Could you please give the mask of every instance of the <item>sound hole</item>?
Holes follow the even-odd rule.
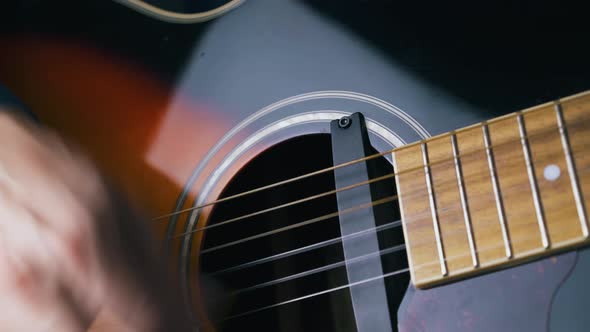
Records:
[[[201,257],[201,271],[211,275],[221,286],[222,291],[208,295],[209,312],[219,331],[243,331],[249,329],[276,331],[355,331],[355,322],[348,288],[334,291],[228,319],[237,315],[348,284],[345,265],[338,265],[344,259],[341,242],[259,263],[261,259],[341,237],[338,218],[334,217],[205,253]],[[270,148],[252,160],[235,176],[224,190],[221,197],[225,197],[332,166],[330,135],[320,134],[294,138]],[[331,195],[265,213],[207,230],[205,234],[204,250],[293,225],[337,211],[336,195]],[[333,172],[327,172],[320,175],[219,204],[213,210],[209,224],[214,224],[335,189]],[[409,281],[407,273],[385,278],[392,325],[395,331],[397,308]],[[407,267],[405,250],[381,256],[385,274]],[[404,243],[401,226],[379,232],[380,249],[385,249]],[[399,208],[395,202],[376,207],[377,224],[382,225],[399,220]],[[392,173],[392,166],[384,157],[372,161],[373,177]],[[381,182],[377,187],[377,199],[395,194],[393,178]],[[332,264],[338,266],[310,274],[314,269],[322,269]],[[233,267],[241,267],[227,272],[219,272]]]

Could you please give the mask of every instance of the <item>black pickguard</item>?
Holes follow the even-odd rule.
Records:
[[[590,274],[590,251],[567,253],[505,270],[427,290],[419,290],[410,285],[398,313],[399,330],[404,332],[431,331],[477,332],[497,331],[585,331],[582,317],[587,315],[575,311],[583,311],[589,307],[582,302],[588,302],[588,297],[578,296],[579,292],[588,292],[582,283]]]
[[[556,293],[554,297],[549,318],[549,323],[550,331],[570,331],[574,332],[579,331],[587,331],[590,324],[590,316],[587,312],[590,307],[590,289],[587,284],[590,279],[590,249],[577,251],[577,261],[575,267]]]

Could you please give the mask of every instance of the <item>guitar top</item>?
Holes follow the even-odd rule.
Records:
[[[487,4],[484,8],[453,8],[446,4],[417,4],[375,0],[342,2],[273,0],[168,1],[115,0],[59,4],[37,1],[19,1],[0,5],[0,79],[37,114],[42,123],[79,144],[112,180],[117,183],[146,214],[146,226],[155,230],[178,278],[197,327],[207,331],[261,330],[284,331],[585,331],[590,321],[584,310],[590,306],[590,255],[587,249],[588,154],[590,125],[590,70],[585,21],[577,8],[538,3],[527,5]],[[116,330],[116,317],[99,317],[92,331]],[[354,139],[333,141],[336,128],[356,130]],[[342,151],[362,154],[344,159]]]

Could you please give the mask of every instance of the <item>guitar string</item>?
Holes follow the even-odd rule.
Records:
[[[311,177],[327,172],[352,165],[361,162],[370,160],[391,153],[398,148],[394,148],[384,152],[378,153],[322,169],[284,180],[267,185],[259,187],[237,194],[233,195],[196,206],[169,213],[152,218],[152,221],[156,221],[180,214],[196,210],[199,210],[209,206],[235,199],[241,197],[270,189],[275,187],[302,180],[306,178]],[[531,137],[543,134],[552,130],[552,129],[559,130],[558,126],[544,131],[538,132],[534,134],[526,137]],[[476,152],[485,151],[485,148],[475,150],[463,155],[458,155],[459,158]],[[437,138],[440,138],[450,136],[457,133],[457,131],[452,131],[443,136]],[[519,141],[520,139],[511,140],[504,143],[510,143]],[[431,164],[447,161],[447,159],[444,159]],[[487,122],[481,122],[482,127]],[[578,125],[571,125],[572,128]],[[452,160],[454,158],[448,158],[448,160]],[[405,147],[403,145],[400,149]]]
[[[329,214],[308,220],[285,227],[255,235],[244,238],[203,250],[200,254],[203,254],[256,239],[279,233],[280,232],[311,224],[311,223],[318,222],[336,217],[339,215],[337,211]],[[257,215],[271,211],[281,207],[291,206],[299,203],[304,200],[307,201],[314,199],[319,196],[325,196],[329,194],[333,194],[335,190],[323,193],[279,206],[255,212],[251,214],[244,216],[227,220],[220,222],[223,225],[240,220],[242,220],[246,217]],[[377,182],[394,176],[404,172],[408,172],[408,169],[401,172],[393,173],[360,183],[355,184],[341,189],[348,189],[362,185],[368,182]],[[217,226],[219,223],[218,223],[196,229],[195,230],[184,232],[173,237],[173,239],[180,238],[184,236]],[[450,180],[437,183],[440,185],[457,182],[451,179]],[[357,207],[348,213],[360,208],[370,207],[365,204]],[[422,169],[427,166],[421,166],[412,169],[412,171],[417,171]],[[505,141],[504,143],[496,145],[496,149],[507,143]],[[417,191],[412,191],[405,193],[408,194],[414,193]],[[387,202],[387,200],[379,203],[380,204]],[[391,198],[395,199],[396,197],[392,196]]]
[[[408,171],[418,171],[426,166],[421,166],[412,169],[386,175],[342,188],[326,192],[312,196],[288,203],[255,212],[244,216],[222,221],[221,222],[184,232],[174,236],[173,239],[180,238],[187,235],[208,229],[246,219],[246,218],[258,215],[286,207],[291,206],[336,193],[340,190],[346,190],[366,184],[373,183],[387,179]],[[334,217],[336,215],[330,214],[323,218],[315,218],[319,221]],[[496,145],[496,149],[507,143],[505,141],[504,143]],[[481,153],[481,150],[476,151]],[[450,182],[455,182],[451,180]]]
[[[292,250],[256,260],[226,268],[222,270],[213,273],[218,274],[240,269],[284,258],[303,252],[316,249],[339,242],[343,239],[334,238],[329,240],[324,241],[298,248]],[[335,212],[331,214],[305,221],[301,223],[291,225],[284,228],[277,229],[251,237],[238,240],[216,247],[208,248],[201,252],[202,254],[235,245],[266,236],[269,236],[283,231],[310,224],[311,223],[335,217],[339,214]],[[529,188],[528,184],[524,183],[519,185],[508,187],[503,190],[506,192],[511,192],[523,190],[525,191]],[[389,225],[385,224],[371,229],[367,229],[357,233],[349,234],[355,237],[359,233],[374,231],[378,231],[383,227]],[[413,215],[414,218],[424,217],[430,214],[428,210],[421,213]],[[366,206],[356,207],[342,212],[348,213],[361,208],[365,208],[372,205],[366,204]],[[498,226],[495,222],[480,228],[480,231],[486,230],[490,227],[494,227]],[[373,205],[382,204],[386,202],[391,201],[393,197],[388,198],[380,201],[375,201]],[[454,233],[458,233],[464,235],[465,230],[459,230],[445,235],[447,239]],[[457,202],[451,206],[447,207],[449,209],[463,209]],[[521,213],[511,214],[511,218],[515,218],[521,215]],[[414,223],[410,221],[405,224],[407,225]]]
[[[286,276],[279,279],[283,279],[286,281],[294,279],[329,269],[324,267],[319,267],[314,269],[294,274],[290,276]],[[448,241],[449,239],[453,239],[459,236],[466,237],[466,229],[455,229],[454,231],[446,233],[444,240]],[[377,232],[381,230],[380,227],[389,225],[400,226],[401,224],[401,220],[397,220],[374,228],[370,228],[363,231],[364,232],[372,231]],[[500,226],[496,223],[489,223],[478,228],[480,232],[482,231],[486,231]],[[428,239],[424,239],[424,240],[412,242],[412,247],[417,247],[425,244],[432,243],[432,241]],[[521,219],[519,218],[528,214],[525,211],[520,211],[510,216],[515,219]],[[250,286],[246,288],[261,288],[260,285],[269,284],[269,285],[278,283],[276,282],[267,282],[254,286]],[[223,272],[232,268],[229,268],[209,274],[209,276],[217,276]],[[527,236],[524,240],[528,240],[532,238],[531,236]],[[332,266],[340,263],[333,263],[325,266]],[[526,184],[518,187],[523,188],[527,188]],[[385,249],[385,254],[389,253],[389,249]],[[459,205],[457,204],[449,208],[455,208]],[[394,247],[406,246],[402,244]],[[235,291],[238,292],[242,292],[242,289]],[[500,246],[496,246],[496,248],[501,248]],[[426,215],[430,213],[422,213]],[[440,261],[432,261],[435,263]],[[343,261],[342,264],[347,263]],[[416,266],[419,267],[424,264]],[[357,259],[356,257],[351,260]],[[354,235],[354,233],[349,235]],[[518,240],[522,241],[523,239]],[[310,272],[315,271],[317,272]],[[292,277],[297,276],[299,277]]]
[[[219,324],[229,320],[252,314],[269,309],[305,300],[311,298],[329,293],[363,284],[381,279],[384,279],[396,275],[409,272],[410,268],[404,268],[377,276],[335,287],[313,293],[294,298],[269,305],[250,310],[223,318],[223,319],[216,323]],[[493,246],[493,247],[478,251],[481,252],[487,250],[491,250],[501,246]],[[460,255],[453,258],[445,259],[448,260],[459,258],[459,256],[468,256],[466,255]],[[433,264],[439,264],[436,260]]]
[[[291,276],[290,279],[292,279],[296,277],[297,276]],[[325,267],[322,269],[324,270],[327,268]],[[419,167],[418,169],[422,168],[423,167]],[[435,262],[434,262],[435,264],[437,263]],[[301,274],[300,275],[301,277]]]
[[[243,263],[212,272],[207,274],[212,277],[213,277],[252,267],[284,258],[318,249],[341,242],[346,239],[354,238],[369,234],[373,232],[377,232],[401,226],[401,220],[384,224],[371,228],[365,229],[354,233],[346,234],[348,235],[333,238],[283,252],[274,255],[268,256]]]
[[[230,316],[224,318],[216,323],[216,325],[220,325],[224,322],[233,319],[252,314],[269,309],[300,301],[322,295],[340,290],[359,285],[400,274],[402,273],[409,272],[409,268],[402,269],[366,279],[351,283],[324,290],[314,293],[273,304],[269,305]]]
[[[333,269],[346,264],[346,261],[341,261],[324,266],[265,282],[234,291],[231,295],[236,295],[245,292],[300,278],[316,273],[318,273]],[[354,262],[369,258],[376,255],[384,255],[403,250],[405,249],[405,245],[401,244],[380,251],[376,253],[371,253],[361,256],[353,258],[347,262]],[[504,244],[497,245],[478,248],[475,252],[480,253],[504,247]],[[427,266],[439,264],[440,260],[435,260],[424,263],[414,266],[414,270],[418,270]],[[464,236],[465,230],[459,229],[447,234],[445,240],[459,235]],[[471,253],[467,254],[457,255],[444,258],[444,261],[448,262],[457,259],[470,256]],[[527,236],[526,238],[522,238],[515,242],[513,240],[511,245],[518,243],[526,242],[532,238],[537,238],[540,242],[540,236]],[[433,242],[426,240],[412,243],[414,247],[424,244]],[[487,229],[498,225],[492,223],[480,228],[480,230]],[[511,217],[516,219],[527,213],[519,213]],[[295,302],[292,300],[288,300],[279,305]],[[525,188],[528,187],[524,184],[513,187]],[[297,299],[301,300],[311,297],[307,295]],[[337,289],[332,289],[332,292],[345,287],[340,285]],[[397,221],[392,224],[398,224],[402,221]],[[326,291],[322,291],[319,295],[326,293]],[[272,305],[265,309],[278,305]],[[244,315],[248,313],[239,314],[237,315]],[[255,311],[261,311],[256,308]],[[459,205],[457,203],[455,207]]]
[[[249,287],[245,289],[236,291],[237,294],[242,292],[267,286],[294,279],[299,277],[303,277],[312,273],[317,273],[331,268],[335,268],[346,263],[344,262],[340,262],[316,269],[308,271],[276,280]],[[268,306],[264,308],[254,310],[248,312],[254,312],[262,310],[279,305],[295,302],[297,299],[293,299],[282,303],[275,305]],[[438,259],[430,263],[426,263],[416,267],[416,269],[420,268],[421,266],[433,264],[437,264],[439,263]],[[249,313],[243,313],[231,317],[227,319],[229,319],[244,315]],[[502,248],[503,244],[491,247],[492,249],[497,248]],[[457,257],[451,257],[443,259],[446,261],[449,261]],[[333,291],[343,288],[348,286],[341,286],[330,291]],[[481,253],[487,249],[480,249],[475,252]],[[308,295],[304,296],[298,300],[311,297]],[[321,291],[319,295],[323,294],[330,290],[325,291]],[[465,233],[462,229],[459,233]],[[468,256],[471,254],[465,255],[458,255],[461,256]],[[520,187],[526,187],[524,184]],[[387,275],[383,276],[387,278]],[[519,241],[523,242],[522,239]]]
[[[298,253],[316,249],[329,245],[340,242],[347,236],[343,236],[340,240],[336,238],[303,247],[253,261],[223,269],[215,272],[211,275],[219,275],[219,274],[237,270],[247,267],[251,267],[260,264],[284,258]],[[445,233],[445,240],[449,240],[458,236],[465,237],[466,229],[457,229],[457,230]],[[388,226],[392,223],[386,224],[374,228],[370,228],[357,233],[349,234],[348,236],[357,236],[360,233],[367,233],[372,231],[377,232],[381,230],[384,226]],[[511,187],[505,189],[511,189],[514,195],[514,190],[520,191],[528,189],[528,185],[524,182],[523,184],[511,186]],[[486,231],[493,227],[496,228],[500,226],[496,223],[488,223],[487,225],[478,227],[479,232]],[[511,214],[511,218],[520,220],[520,217],[527,215],[524,211]],[[453,209],[463,209],[457,202],[451,206],[447,207],[448,210]],[[412,245],[417,246],[432,242],[426,239],[425,241],[413,242]],[[426,216],[430,214],[428,210],[424,212],[412,216],[415,217]],[[398,221],[393,223],[397,226],[402,222]],[[406,222],[407,225],[415,222]]]
[[[368,260],[368,259],[383,256],[400,251],[405,250],[405,244],[400,244],[395,246],[348,259],[345,259],[340,261],[304,271],[268,281],[237,290],[227,296],[233,296],[258,289],[302,278],[315,274],[335,269],[348,264],[352,264]]]
[[[265,310],[308,299],[314,297],[344,289],[377,280],[386,278],[410,271],[410,268],[408,267],[369,278],[339,286],[294,298],[279,302],[274,304],[268,305],[226,317],[216,323],[219,324],[229,320],[256,313]],[[476,250],[476,253],[481,253],[504,247],[504,244],[482,247]],[[437,265],[441,263],[436,258],[435,260],[414,266],[413,269],[415,271],[430,265]],[[405,245],[397,245],[383,250],[387,252],[384,254],[389,254],[393,252],[400,251],[405,249]],[[456,255],[444,258],[444,261],[447,262],[465,257],[471,256],[471,252],[467,254]],[[531,236],[525,238],[515,243],[522,243],[530,240]],[[346,264],[346,261],[340,263]]]
[[[401,220],[384,224],[375,227],[362,230],[357,232],[311,244],[269,256],[268,256],[225,268],[209,273],[210,276],[216,276],[256,266],[262,264],[285,258],[302,253],[321,248],[341,242],[345,239],[357,237],[373,232],[380,232],[380,231],[401,226]],[[466,230],[458,229],[459,230],[444,234],[447,240],[449,236],[462,235],[467,231]],[[480,231],[487,230],[492,227],[499,227],[499,224],[492,223],[478,228]],[[413,217],[419,217],[430,216],[430,211],[427,211],[413,215]],[[462,206],[458,204],[453,205],[448,207],[448,211],[462,209]],[[506,189],[528,189],[528,183]],[[406,225],[414,223],[416,221],[406,222]],[[429,241],[416,243],[421,244]],[[476,197],[485,195],[475,195]],[[520,216],[520,213],[515,216]]]
[[[394,149],[384,152],[371,155],[365,157],[315,171],[267,185],[259,187],[237,194],[222,198],[206,203],[197,206],[184,209],[155,217],[150,220],[157,221],[177,215],[197,210],[200,210],[206,207],[224,202],[270,189],[280,186],[295,182],[324,173],[341,168],[356,164],[361,162],[370,160],[390,153]]]
[[[174,236],[173,238],[182,237],[186,235],[218,227],[263,214],[307,202],[348,190],[365,185],[374,183],[394,177],[396,175],[392,173],[369,180],[357,183],[337,189],[332,190],[300,199],[276,206],[233,218],[222,221],[190,231],[181,233]]]
[[[280,205],[251,213],[246,215],[222,221],[218,223],[205,226],[173,236],[173,239],[177,238],[223,225],[225,225],[254,216],[317,199],[355,188],[363,185],[377,182],[400,175],[447,162],[453,161],[456,158],[446,158],[415,167],[392,173],[366,181],[318,194]],[[194,207],[167,214],[151,220],[160,220],[167,217],[203,208],[209,206],[224,202],[279,186],[340,168],[352,165],[356,163],[372,159],[390,153],[396,149],[393,149],[388,151],[371,155],[366,157],[344,163],[293,178],[278,182],[224,198],[207,203]],[[559,133],[560,126],[555,126],[524,137],[527,140],[553,131]],[[476,149],[456,156],[460,159],[486,150],[486,147],[481,149]],[[498,148],[521,140],[520,136],[518,139],[508,140],[502,143],[494,145],[489,145],[491,149]],[[574,125],[568,127],[572,129],[578,126],[581,126],[586,122],[582,121]],[[448,137],[456,133],[454,132],[449,132]]]
[[[269,306],[244,313],[232,316],[225,319],[230,319],[250,313],[256,312],[262,310],[284,304],[291,303],[298,300],[302,300],[310,297],[315,295],[311,294],[303,297],[282,302],[281,303]],[[283,278],[282,277],[282,281],[291,280],[298,277],[302,277],[310,274],[311,273],[316,273],[330,268],[328,267],[322,267],[321,270],[309,271],[297,274],[298,275],[288,276],[287,279]],[[257,289],[268,285],[276,284],[278,280],[274,280],[276,281],[272,281],[250,287],[242,290],[236,291],[239,293],[253,289]],[[327,292],[352,286],[353,284],[341,286],[330,290],[326,290],[318,293],[317,295],[325,294]],[[328,265],[334,268],[340,266],[346,262],[341,262],[339,263]],[[430,263],[421,265],[435,264],[439,263],[438,259]],[[504,245],[493,246],[492,248],[502,248]],[[481,253],[486,249],[480,249],[475,251]],[[447,261],[454,259],[453,257],[443,259]],[[388,273],[382,277],[384,278],[388,276]],[[419,169],[425,167],[423,166],[416,168]],[[459,255],[462,256],[470,256],[468,255]],[[371,280],[367,280],[363,282],[367,282]],[[553,128],[556,130],[559,128]],[[372,281],[375,278],[371,278]],[[528,137],[527,138],[531,137],[532,135]],[[420,266],[415,267],[419,268]]]
[[[349,208],[324,215],[286,226],[269,231],[243,238],[205,249],[200,251],[200,255],[216,251],[222,249],[240,244],[286,231],[323,221],[354,212],[363,209],[376,206],[393,201],[397,198],[397,195],[393,195],[370,202],[362,204]]]
[[[265,282],[234,291],[233,295],[260,288],[265,287],[295,279],[304,277],[313,274],[329,270],[345,264],[345,261],[331,264],[325,266],[284,277],[278,279]],[[381,255],[389,254],[398,251],[403,250],[405,245],[401,244],[396,246],[385,249],[380,251]],[[448,233],[445,239],[449,239],[458,236],[465,236],[465,230],[459,229],[449,233]],[[503,245],[496,245],[494,246],[481,247],[475,252],[480,253],[498,248],[503,248]],[[440,264],[438,260],[432,261],[418,265],[414,268],[417,270],[428,265]],[[349,262],[353,262],[376,255],[376,253],[370,253],[364,256],[352,258]],[[469,254],[447,257],[443,260],[449,261],[463,257],[471,256]],[[412,243],[412,246],[416,247],[422,244],[430,243],[433,241],[424,240],[422,241]],[[529,236],[523,240],[522,238],[517,241],[511,243],[521,243],[533,238]],[[494,226],[499,226],[493,223],[480,228],[480,230],[487,229]],[[511,216],[516,219],[525,213],[521,213]],[[394,224],[399,225],[402,221],[398,221],[388,224]],[[526,185],[520,185],[519,188],[526,188]]]

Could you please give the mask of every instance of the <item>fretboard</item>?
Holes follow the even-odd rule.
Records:
[[[426,287],[524,262],[590,243],[587,207],[590,203],[590,91],[508,115],[396,149],[393,153],[396,181],[412,280],[417,287]]]

